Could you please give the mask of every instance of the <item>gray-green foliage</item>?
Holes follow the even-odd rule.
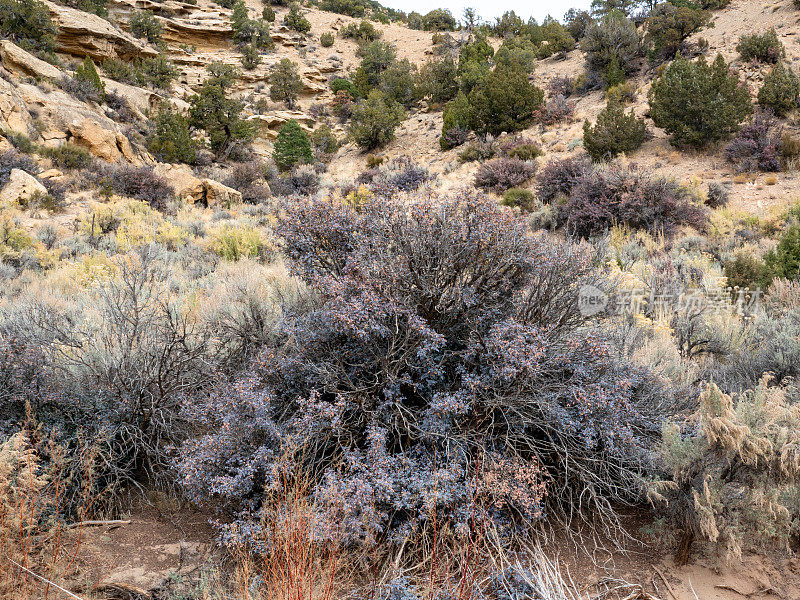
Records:
[[[280,62],[275,65],[271,71],[269,80],[270,86],[270,98],[274,101],[285,102],[289,108],[292,108],[302,88],[302,83],[295,64],[289,58],[283,58]]]
[[[393,139],[396,127],[401,123],[405,115],[401,105],[378,90],[372,90],[366,98],[361,100],[354,107],[349,132],[351,137],[357,145],[366,150],[371,150],[383,145]]]
[[[722,56],[718,55],[711,65],[701,56],[695,63],[677,57],[653,84],[650,91],[650,112],[654,123],[672,136],[671,140],[674,145],[686,145],[698,147],[726,138],[739,129],[740,123],[753,111],[747,87],[741,84],[737,74],[731,72]]]
[[[590,124],[588,120],[584,122],[583,131],[583,147],[595,161],[604,160],[615,157],[620,154],[634,151],[643,143],[646,133],[646,125],[644,120],[635,116],[632,109],[627,114],[622,104],[613,100],[609,100],[605,109],[600,112],[594,125]]]
[[[632,21],[617,13],[612,13],[589,25],[582,40],[581,45],[586,57],[586,71],[592,85],[604,84],[607,88],[620,82],[619,77],[630,75],[636,69],[637,61],[641,54],[641,46],[640,37],[635,25]]]
[[[759,104],[770,108],[778,115],[782,116],[796,108],[800,99],[800,79],[791,66],[782,61],[774,66],[764,79],[763,85],[759,91],[757,98]]]

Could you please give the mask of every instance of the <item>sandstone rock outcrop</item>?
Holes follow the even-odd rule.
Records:
[[[12,73],[20,75],[57,80],[61,79],[65,74],[56,67],[38,58],[19,47],[9,40],[2,40],[0,43],[0,60],[5,68]]]
[[[44,0],[44,4],[48,7],[52,19],[57,28],[56,44],[58,52],[80,57],[90,57],[97,60],[116,58],[127,60],[137,57],[153,57],[158,55],[157,51],[141,41],[115,27],[106,20],[96,15]]]
[[[34,196],[39,195],[45,196],[48,193],[46,188],[33,176],[23,170],[14,168],[11,172],[9,180],[0,191],[0,205],[8,204],[29,199]]]
[[[0,129],[8,129],[22,133],[28,133],[28,126],[32,121],[32,117],[20,92],[20,90],[11,83],[0,77]]]
[[[273,111],[264,115],[254,115],[248,118],[248,120],[258,124],[261,135],[269,139],[274,140],[285,123],[291,119],[296,120],[305,131],[311,133],[316,122],[314,118],[307,114],[301,111],[291,110]]]
[[[85,147],[95,156],[109,162],[115,162],[122,158],[134,164],[140,164],[141,160],[136,155],[127,138],[123,135],[113,130],[104,128],[94,120],[88,118],[69,125],[70,140],[77,145]]]

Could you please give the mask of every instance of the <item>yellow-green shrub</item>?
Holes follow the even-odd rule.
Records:
[[[227,260],[235,261],[245,257],[252,258],[262,256],[267,249],[267,245],[263,239],[260,232],[250,227],[223,226],[211,233],[209,247],[212,252]]]

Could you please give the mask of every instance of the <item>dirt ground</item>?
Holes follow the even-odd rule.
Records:
[[[785,555],[748,554],[738,561],[728,564],[696,546],[687,566],[676,566],[667,547],[661,548],[639,542],[641,526],[647,522],[643,516],[626,518],[625,525],[630,536],[623,551],[613,550],[605,543],[596,544],[587,537],[568,536],[556,533],[544,546],[545,554],[558,564],[564,576],[573,582],[584,598],[626,598],[630,600],[740,600],[744,598],[771,600],[800,600],[800,559]],[[81,532],[80,568],[73,584],[73,591],[86,597],[161,600],[181,589],[191,588],[223,556],[214,546],[214,532],[208,516],[190,509],[163,511],[148,507],[133,513],[129,523],[86,528]]]

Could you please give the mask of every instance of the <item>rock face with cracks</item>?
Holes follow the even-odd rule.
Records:
[[[51,18],[57,29],[56,44],[58,52],[78,57],[89,57],[95,60],[114,58],[128,60],[138,57],[156,57],[158,52],[140,40],[114,26],[108,21],[98,16],[45,0],[44,3],[50,11]]]

